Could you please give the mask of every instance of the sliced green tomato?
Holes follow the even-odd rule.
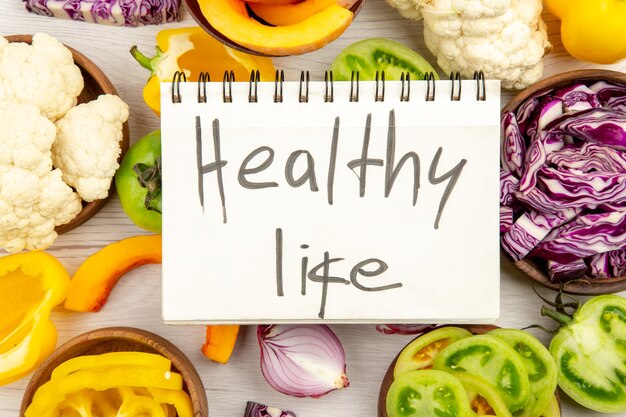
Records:
[[[435,356],[444,348],[450,344],[460,339],[472,336],[472,333],[465,329],[457,327],[441,327],[416,338],[403,349],[399,355],[394,368],[394,378],[398,378],[402,373],[420,369],[426,369],[432,367],[432,363]]]
[[[391,384],[386,397],[386,408],[388,417],[471,417],[475,415],[471,410],[464,388],[456,378],[447,372],[432,370],[420,370],[405,373],[401,375]]]
[[[548,405],[544,411],[540,414],[540,417],[561,417],[561,413],[558,399],[557,399],[556,395],[553,395]]]
[[[382,38],[370,38],[352,44],[345,48],[335,59],[331,67],[335,81],[350,81],[353,71],[359,71],[359,80],[374,80],[378,71],[385,71],[385,80],[400,80],[401,74],[408,72],[412,80],[422,80],[426,72],[433,72],[435,79],[439,78],[433,67],[418,53],[398,42]]]
[[[626,298],[614,295],[602,295],[590,299],[574,314],[571,322],[559,330],[558,334],[551,341],[549,349],[557,365],[559,387],[574,400],[583,406],[596,411],[608,413],[626,412]]]
[[[512,417],[512,415],[503,399],[498,393],[494,387],[479,377],[465,373],[452,373],[462,384],[468,396],[470,407],[474,413],[478,416]]]
[[[507,344],[494,336],[484,334],[459,340],[451,344],[440,352],[433,361],[433,368],[450,372],[467,373],[481,378],[494,387],[512,413],[524,407],[528,400],[530,392],[530,386],[527,372],[524,365],[516,352]]]
[[[515,414],[518,417],[536,417],[547,407],[554,395],[557,385],[557,372],[556,365],[549,351],[540,341],[530,334],[524,331],[516,329],[495,329],[488,333],[504,341],[516,351],[521,359],[528,374],[530,385],[530,393],[528,401],[521,412]]]

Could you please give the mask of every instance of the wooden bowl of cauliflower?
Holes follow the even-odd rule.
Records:
[[[8,151],[0,156],[0,231],[0,247],[10,252],[25,250],[43,250],[52,244],[58,235],[69,231],[85,222],[103,207],[110,195],[113,187],[112,179],[121,159],[129,146],[128,107],[117,95],[117,91],[105,74],[91,61],[79,52],[66,46],[47,34],[40,33],[33,35],[16,35],[0,37],[0,134],[0,143],[6,144]]]

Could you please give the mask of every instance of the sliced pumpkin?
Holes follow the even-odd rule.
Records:
[[[204,343],[201,350],[206,357],[212,360],[223,364],[227,363],[233,351],[238,335],[240,325],[210,325],[206,327],[205,345]]]
[[[161,235],[142,235],[124,239],[106,246],[88,257],[78,269],[72,279],[65,305],[65,309],[82,312],[98,312],[106,302],[111,291],[122,276],[127,272],[139,266],[147,264],[162,263],[162,240]]]
[[[200,0],[199,4],[203,14],[212,27],[232,41],[247,48],[267,55],[278,56],[301,54],[313,51],[336,39],[349,26],[353,18],[353,13],[335,4],[328,7],[295,24],[274,27],[264,25],[249,16],[243,0]]]
[[[279,4],[249,3],[249,6],[256,16],[269,24],[278,26],[295,24],[302,21],[316,13],[336,3],[336,0],[305,0],[299,3],[283,5]]]

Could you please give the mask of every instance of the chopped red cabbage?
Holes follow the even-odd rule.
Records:
[[[601,105],[595,92],[585,85],[580,83],[578,83],[560,90],[554,94],[554,98],[561,100],[564,112],[571,112],[584,110],[601,107]]]
[[[504,233],[508,232],[511,228],[513,224],[513,208],[505,205],[500,205],[500,233]]]
[[[626,210],[618,212],[596,213],[582,215],[570,222],[554,230],[533,250],[532,255],[562,263],[570,263],[582,258],[609,251],[621,249],[626,247]]]
[[[80,21],[119,26],[128,26],[133,27],[152,24],[175,22],[179,20],[179,0],[23,0],[26,10],[33,13],[48,16]]]
[[[610,276],[610,268],[608,252],[604,252],[592,256],[589,260],[589,264],[590,274],[595,277],[602,278],[606,278]]]
[[[503,168],[512,173],[518,178],[522,176],[525,150],[526,152],[524,139],[521,133],[514,112],[507,112],[502,116],[501,125],[503,141],[502,145],[501,162]]]
[[[602,106],[626,112],[626,86],[614,84],[603,81],[600,81],[590,86],[590,89],[596,92],[598,99]]]
[[[608,252],[609,261],[611,269],[612,276],[619,276],[626,275],[626,247],[625,249],[621,249],[613,251]]]
[[[510,229],[502,237],[502,248],[516,261],[525,257],[547,236],[550,231],[575,217],[578,211],[574,210],[570,210],[563,213],[551,214],[553,213],[540,213],[532,211],[527,211],[518,218]]]
[[[277,408],[254,402],[248,400],[244,414],[244,417],[296,417],[295,413],[291,411],[282,410]]]
[[[626,173],[626,153],[622,152],[600,145],[588,142],[584,142],[581,147],[566,147],[561,150],[552,153],[547,156],[547,162],[558,167],[560,170],[577,171],[587,173],[595,171],[607,173],[608,176],[611,173]]]
[[[564,146],[563,135],[556,133],[539,132],[539,137],[531,143],[526,154],[525,169],[521,178],[520,177],[519,191],[524,194],[528,193],[531,189],[535,187],[537,180],[537,173],[545,164],[548,155],[562,149]]]
[[[513,204],[514,197],[514,193],[518,191],[519,185],[519,180],[515,176],[508,172],[500,168],[500,204],[508,206]]]
[[[626,150],[626,113],[607,108],[592,108],[592,109],[580,111],[570,115],[565,115],[558,119],[548,126],[548,129],[566,134],[580,139],[605,145],[620,150]]]
[[[588,268],[583,259],[578,259],[572,262],[563,264],[555,261],[548,261],[548,274],[552,282],[563,282],[582,277],[586,275]]]
[[[567,171],[545,166],[539,170],[537,178],[538,185],[549,199],[559,202],[560,206],[564,208],[581,208],[596,209],[601,203],[610,203],[614,205],[626,205],[626,173],[591,172],[585,173],[578,171]]]

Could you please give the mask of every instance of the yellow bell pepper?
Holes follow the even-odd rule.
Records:
[[[49,381],[40,386],[33,397],[33,400],[25,412],[25,417],[46,417],[52,415],[67,396],[85,389],[93,389],[97,391],[102,391],[119,387],[141,387],[182,390],[182,376],[174,372],[160,370],[143,366],[113,365],[99,369],[82,369],[64,377]]]
[[[545,0],[544,4],[553,15],[561,20],[561,36],[564,47],[571,55],[579,59],[601,64],[609,64],[614,63],[626,57],[626,0]]]
[[[51,380],[55,380],[62,378],[80,370],[87,369],[99,369],[111,366],[117,366],[132,365],[149,367],[164,372],[170,371],[171,365],[171,361],[162,355],[143,352],[124,351],[120,352],[113,352],[96,355],[85,355],[72,358],[64,362],[55,368],[51,374]]]
[[[130,51],[133,57],[145,68],[151,71],[151,75],[143,91],[143,96],[146,103],[156,114],[160,115],[160,83],[171,81],[176,71],[184,71],[188,81],[197,81],[201,72],[208,72],[212,81],[222,81],[224,71],[233,71],[237,81],[248,81],[252,70],[259,70],[261,81],[272,81],[275,76],[275,69],[270,59],[251,55],[229,48],[215,39],[199,27],[182,28],[161,30],[157,35],[156,55],[151,58],[146,57],[134,45]]]
[[[50,311],[65,299],[69,287],[70,279],[66,270],[56,258],[44,252],[26,252],[0,258],[0,330],[0,386],[14,381],[28,374],[52,353],[56,344],[57,333],[53,323],[49,319]]]

